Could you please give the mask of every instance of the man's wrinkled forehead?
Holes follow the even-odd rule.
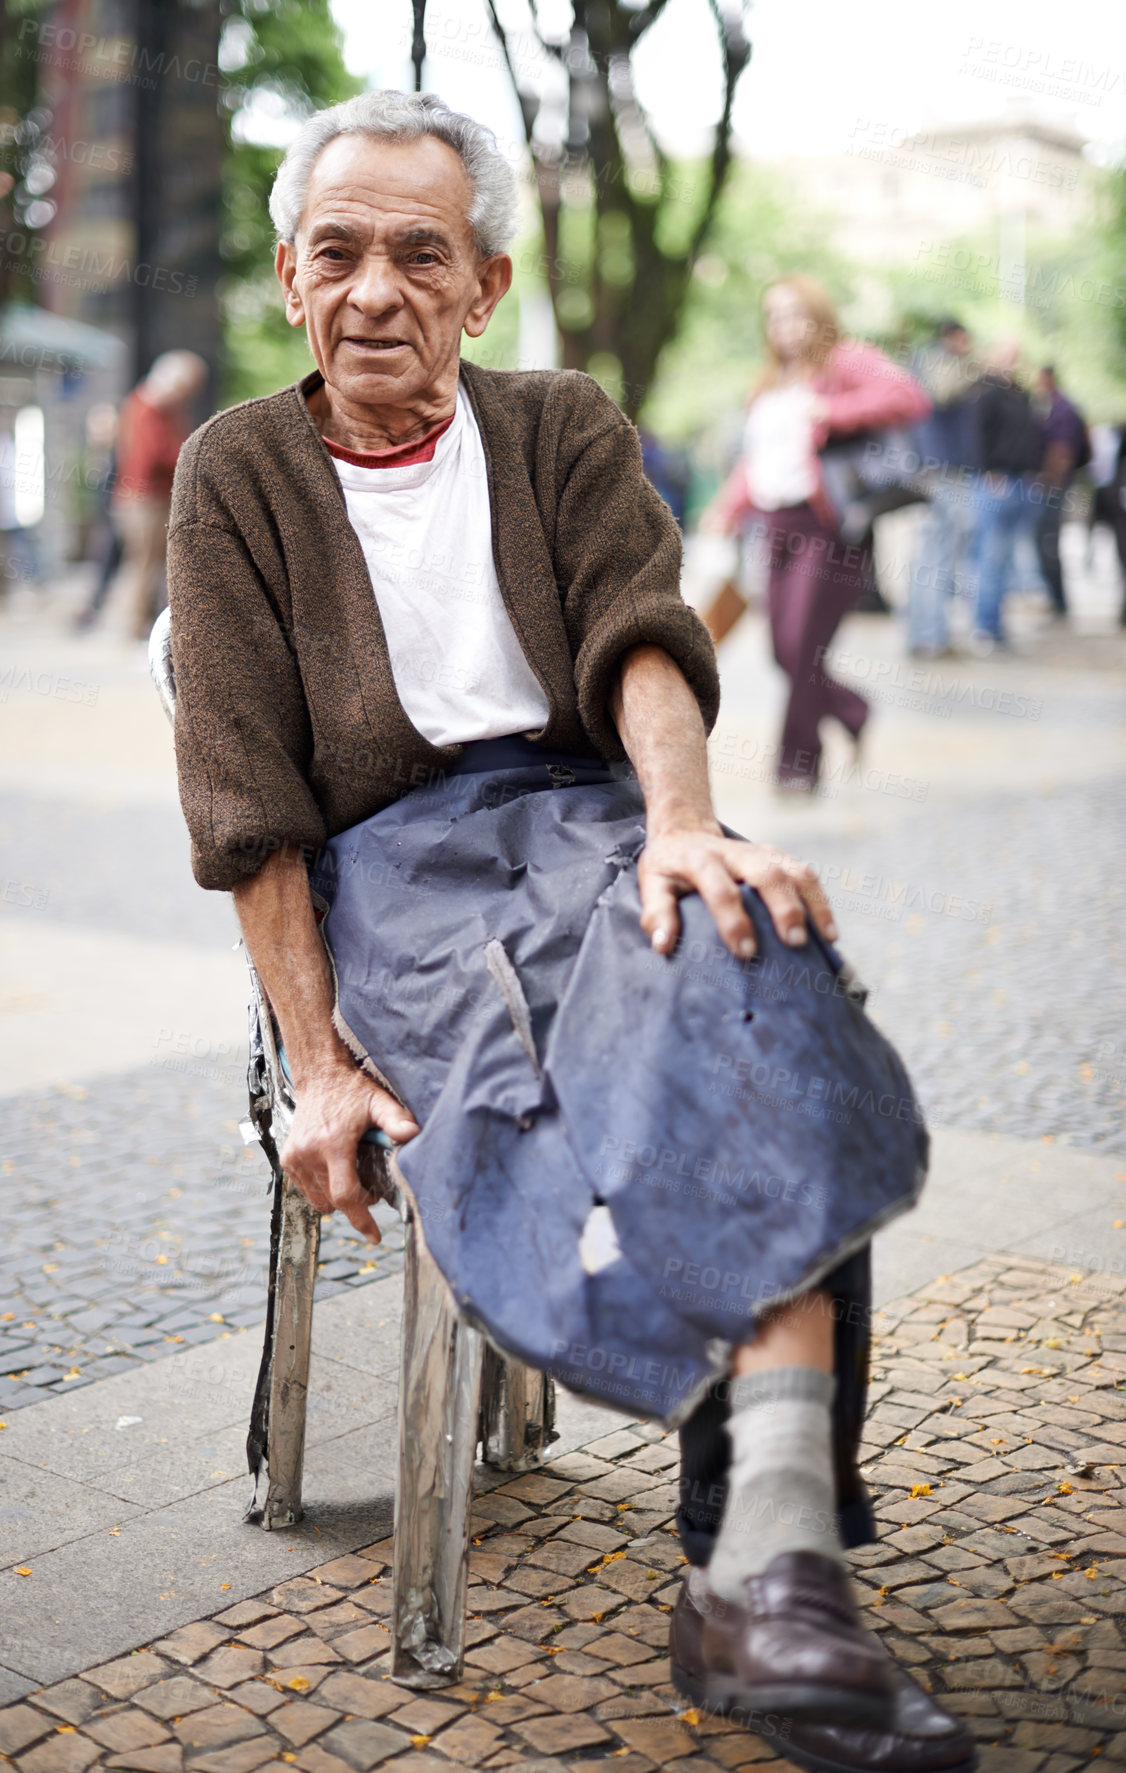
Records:
[[[335,137],[320,153],[311,171],[298,233],[307,240],[335,220],[345,224],[353,231],[375,230],[445,237],[453,246],[472,247],[473,237],[468,215],[474,192],[458,154],[445,143],[431,136],[398,143],[360,135]]]

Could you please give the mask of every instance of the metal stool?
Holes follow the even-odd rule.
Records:
[[[485,1462],[505,1472],[523,1471],[538,1464],[554,1435],[554,1387],[550,1378],[496,1352],[477,1330],[461,1319],[399,1180],[393,1151],[365,1139],[360,1148],[361,1175],[367,1186],[397,1206],[407,1224],[398,1416],[399,1450],[394,1525],[392,1636],[392,1675],[399,1683],[424,1689],[457,1681],[462,1673],[472,1482],[478,1443]],[[314,1297],[320,1229],[319,1215],[284,1174],[280,1161],[295,1109],[266,995],[248,954],[251,988],[249,1086],[251,1123],[273,1170],[270,1273],[265,1340],[247,1444],[250,1470],[267,1476],[266,1500],[250,1516],[266,1529],[287,1528],[302,1518],[301,1495]],[[169,611],[164,610],[153,627],[148,651],[152,675],[169,720],[176,719]]]

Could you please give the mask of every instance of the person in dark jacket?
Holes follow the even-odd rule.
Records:
[[[910,369],[933,403],[931,413],[913,432],[913,443],[920,457],[920,480],[930,503],[921,528],[919,549],[911,571],[908,610],[908,648],[913,657],[938,658],[949,650],[949,607],[966,556],[974,518],[973,470],[977,461],[975,413],[972,393],[982,373],[966,327],[953,317],[940,323],[934,343],[915,358]]]
[[[1021,348],[1016,341],[1006,341],[991,352],[976,398],[978,455],[977,528],[975,540],[978,574],[974,640],[976,652],[984,654],[1005,643],[1002,622],[1002,611],[1018,535],[1035,518],[1037,477],[1044,455],[1044,433],[1028,393],[1017,377]]]
[[[1036,538],[1040,567],[1056,616],[1065,616],[1067,608],[1060,553],[1061,526],[1068,495],[1078,470],[1091,460],[1091,448],[1087,425],[1077,407],[1062,393],[1053,367],[1045,366],[1038,373],[1034,406],[1043,428],[1044,452],[1040,474],[1043,501],[1036,529]]]

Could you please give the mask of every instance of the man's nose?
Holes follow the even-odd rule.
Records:
[[[402,292],[397,265],[384,253],[369,252],[364,255],[359,264],[349,290],[349,300],[365,317],[374,318],[402,305]]]

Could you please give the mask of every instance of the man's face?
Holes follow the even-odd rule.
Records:
[[[952,328],[943,333],[941,341],[947,352],[958,357],[965,357],[970,351],[970,341],[969,334],[962,328]]]
[[[328,387],[360,406],[405,406],[436,391],[457,361],[461,331],[479,337],[511,280],[511,261],[504,255],[481,259],[466,217],[473,193],[458,154],[444,142],[428,136],[400,143],[347,134],[326,146],[313,168],[296,242],[279,244],[276,265],[291,325],[306,325],[312,353]]]

